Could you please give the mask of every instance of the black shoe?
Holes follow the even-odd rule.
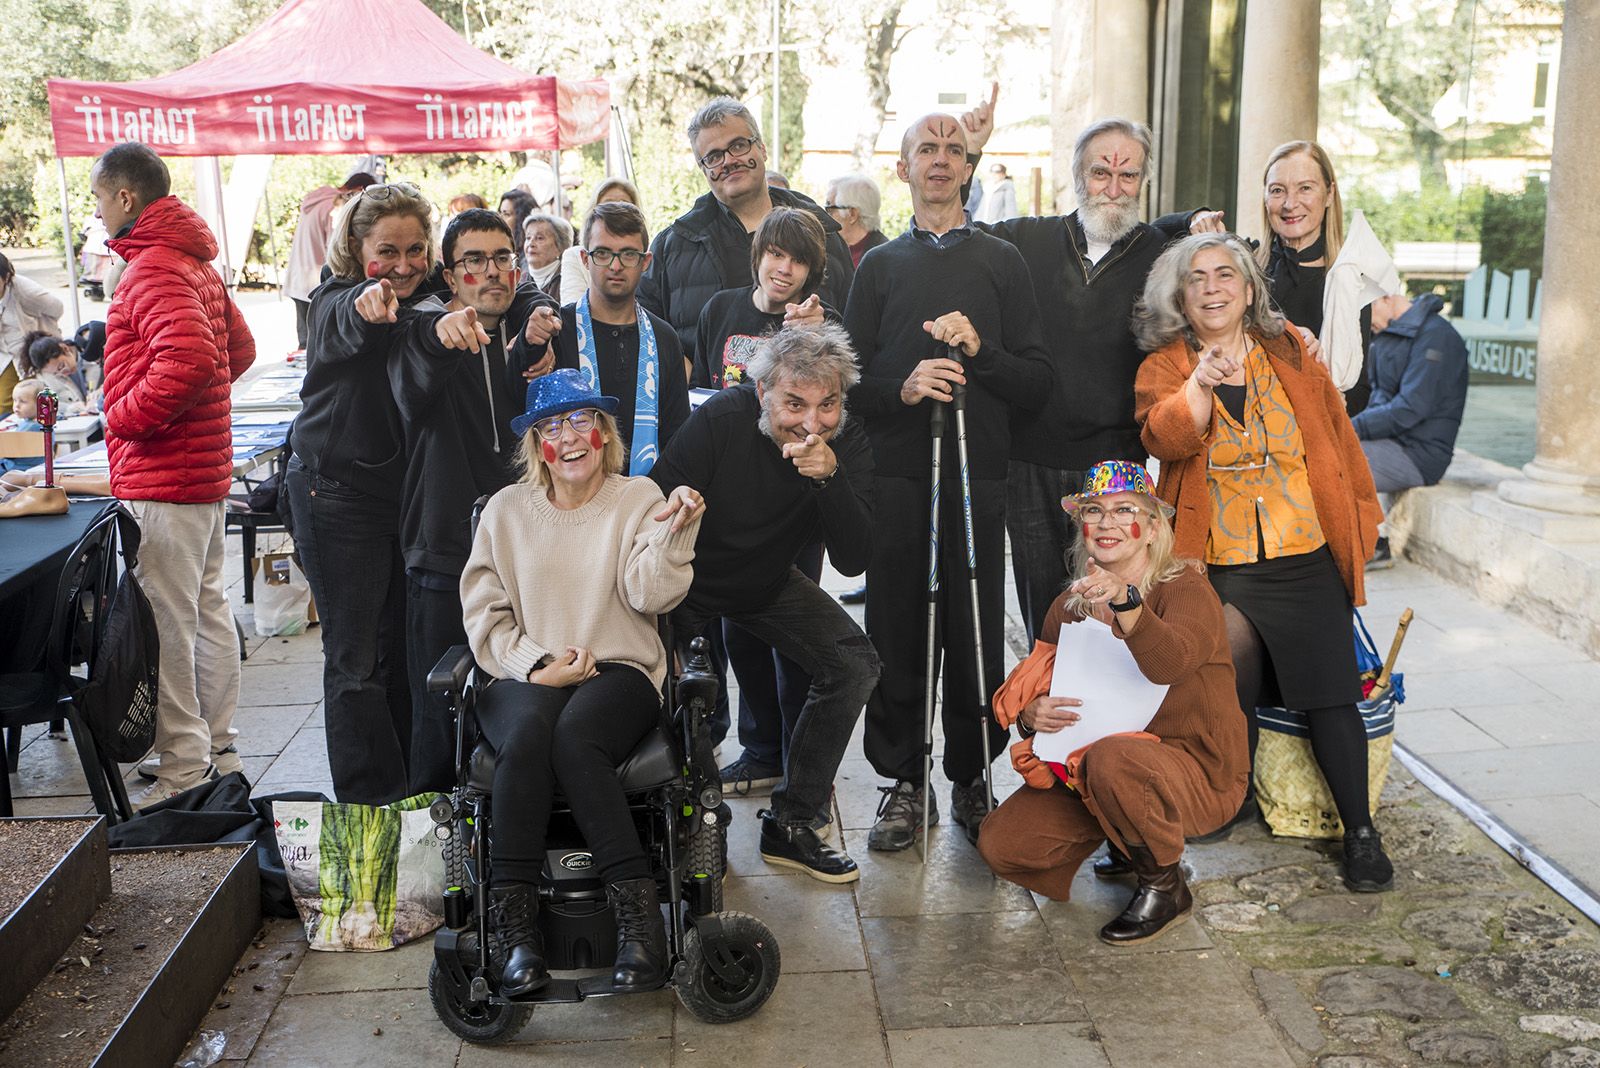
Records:
[[[719,770],[724,795],[745,796],[757,791],[768,790],[780,783],[783,777],[783,768],[758,764],[745,753],[732,763]]]
[[[509,883],[492,887],[490,894],[490,914],[495,937],[499,940],[505,961],[498,990],[505,997],[514,998],[542,989],[550,980],[536,923],[537,899],[535,888],[528,883]]]
[[[997,804],[991,795],[986,795],[985,779],[981,775],[969,784],[953,784],[951,793],[952,817],[963,828],[970,843],[977,844],[980,825]]]
[[[650,876],[608,884],[607,892],[617,923],[618,950],[614,966],[613,989],[626,992],[656,989],[667,979],[667,940],[655,882]]]
[[[854,589],[846,591],[837,596],[841,604],[850,605],[863,604],[866,596],[866,584],[862,583]]]
[[[1206,834],[1185,839],[1190,844],[1208,844],[1228,839],[1235,828],[1259,818],[1260,814],[1259,806],[1253,794],[1248,793],[1239,810],[1229,821],[1219,828]]]
[[[1394,563],[1391,553],[1388,537],[1380,537],[1376,544],[1373,557],[1367,562],[1365,569],[1369,571],[1385,570],[1392,567]]]
[[[1103,879],[1116,879],[1134,872],[1131,860],[1113,845],[1108,843],[1106,855],[1095,861],[1092,867],[1093,875]]]
[[[1138,879],[1138,890],[1128,905],[1118,917],[1103,927],[1099,933],[1101,940],[1112,945],[1130,945],[1145,942],[1160,936],[1192,911],[1192,898],[1179,862],[1164,866],[1158,865],[1145,846],[1130,846],[1128,855]]]
[[[1346,833],[1344,837],[1344,883],[1350,890],[1363,893],[1374,893],[1390,890],[1393,886],[1393,866],[1383,849],[1381,836],[1370,824]]]
[[[930,825],[937,823],[939,819],[935,797],[928,795],[916,784],[908,780],[900,780],[892,786],[878,788],[883,795],[877,811],[877,819],[868,836],[868,850],[885,852],[902,851],[911,847],[923,831],[923,804],[928,805],[927,820]]]
[[[841,884],[858,881],[860,875],[857,865],[844,851],[834,849],[823,841],[812,827],[805,824],[782,824],[770,811],[762,810],[759,814],[761,818],[760,854],[766,862],[800,871],[822,882]]]

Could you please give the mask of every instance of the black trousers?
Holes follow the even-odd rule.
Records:
[[[537,882],[544,864],[548,823],[557,786],[565,796],[605,883],[648,876],[650,869],[615,771],[660,718],[660,692],[645,674],[632,666],[608,662],[597,665],[598,675],[572,688],[555,688],[506,679],[485,688],[475,711],[480,727],[496,751],[492,808],[493,882]]]
[[[291,298],[295,306],[296,316],[296,334],[298,347],[304,349],[306,345],[310,303],[310,301]]]
[[[865,754],[878,773],[888,778],[922,783],[928,594],[929,484],[927,480],[883,476],[874,480],[874,544],[866,602],[866,627],[882,661],[882,674],[866,708]],[[1004,569],[1005,479],[972,480],[974,536],[987,694],[978,693],[961,491],[958,479],[951,476],[941,487],[941,552],[934,672],[943,666],[942,713],[945,775],[954,783],[970,783],[983,774],[981,719],[988,727],[991,759],[1003,752],[1009,734],[989,715],[989,698],[1004,679]],[[947,471],[956,467],[956,457],[949,456]]]
[[[1012,459],[1008,469],[1006,509],[1006,526],[1010,542],[1014,581],[1029,643],[1037,640],[1051,605],[1068,585],[1067,552],[1079,529],[1061,506],[1061,497],[1082,490],[1084,473],[1046,467]]]
[[[811,684],[810,676],[801,666],[737,624],[724,619],[722,633],[728,662],[739,683],[739,740],[746,757],[765,767],[782,769],[793,730],[802,710]],[[802,548],[794,564],[798,571],[820,585],[824,546],[819,542]]]
[[[405,663],[406,620],[405,581],[399,547],[398,507],[317,474],[294,459],[286,472],[292,535],[318,609],[324,656],[325,718],[329,768],[337,801],[383,805],[407,796],[412,713]]]
[[[453,721],[429,699],[426,687],[427,674],[451,646],[467,643],[459,591],[459,577],[430,571],[410,570],[407,574],[407,623],[406,646],[410,695],[414,712],[411,731],[408,785],[410,794],[434,791],[447,792],[455,782]]]

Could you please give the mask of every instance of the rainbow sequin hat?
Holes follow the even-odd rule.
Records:
[[[1061,503],[1064,510],[1073,514],[1090,499],[1123,492],[1140,494],[1151,499],[1169,519],[1176,513],[1174,508],[1156,496],[1154,481],[1144,466],[1130,461],[1118,460],[1107,460],[1096,463],[1086,472],[1083,492],[1062,497]]]

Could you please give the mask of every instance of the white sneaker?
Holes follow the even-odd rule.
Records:
[[[186,791],[218,777],[215,767],[209,765],[201,772],[179,779],[159,777],[132,799],[132,807],[137,811],[141,811],[177,796]]]
[[[235,745],[231,744],[223,749],[212,753],[212,764],[216,771],[218,778],[236,772],[243,772],[243,765]]]

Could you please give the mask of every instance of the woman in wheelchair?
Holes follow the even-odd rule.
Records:
[[[492,800],[492,908],[506,954],[500,993],[513,998],[538,990],[550,981],[535,921],[547,827],[557,787],[566,797],[607,888],[619,929],[614,981],[617,990],[651,989],[666,980],[667,942],[653,877],[617,777],[617,767],[658,721],[667,660],[654,619],[677,605],[691,586],[691,564],[704,501],[693,489],[678,486],[667,499],[650,479],[622,476],[625,453],[613,415],[619,400],[599,394],[582,371],[561,369],[529,384],[525,412],[510,424],[521,440],[522,481],[497,493],[484,508],[461,586],[467,636],[479,667],[497,679],[477,710],[481,730],[497,752]]]

